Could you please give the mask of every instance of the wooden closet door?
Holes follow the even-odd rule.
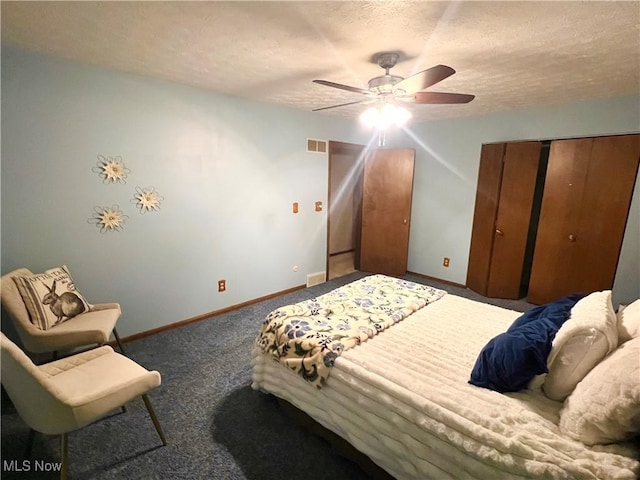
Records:
[[[574,238],[578,228],[589,158],[592,146],[592,139],[554,140],[551,145],[535,247],[528,293],[527,298],[529,302],[538,304],[546,303],[571,292],[573,277],[571,270],[575,248]]]
[[[484,144],[481,148],[481,152],[476,194],[474,214],[466,283],[469,288],[487,297],[488,281],[491,263],[491,255],[493,248],[495,226],[502,176],[502,163],[505,147],[504,143],[498,144]]]
[[[521,286],[524,263],[540,158],[541,142],[519,142],[507,144],[503,162],[502,178],[495,227],[493,246],[486,297],[517,299],[521,296]]]
[[[514,142],[505,144],[487,144],[482,146],[467,278],[467,287],[485,296],[519,299],[532,209],[536,185],[541,146],[540,142]]]
[[[624,135],[626,136],[600,137],[593,139],[588,172],[585,184],[580,221],[575,234],[575,252],[572,267],[575,282],[572,286],[574,290],[587,293],[605,289],[611,289],[613,285],[637,173],[640,154],[640,135]]]
[[[528,296],[528,302],[539,304],[550,302],[564,295],[576,292],[589,293],[594,291],[612,288],[620,250],[637,172],[640,153],[640,135],[635,135],[567,140],[560,140],[552,142],[534,254]]]
[[[411,149],[378,149],[367,155],[364,166],[363,179],[362,222],[360,252],[360,270],[391,275],[404,275],[407,270],[407,262],[414,168],[415,151]]]

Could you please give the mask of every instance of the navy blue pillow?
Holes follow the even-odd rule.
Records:
[[[571,294],[548,304],[536,307],[517,318],[507,331],[491,339],[480,353],[473,368],[469,383],[503,393],[523,390],[536,375],[547,373],[547,359],[552,347],[552,342],[558,330],[569,317],[571,308],[585,295],[581,294]]]

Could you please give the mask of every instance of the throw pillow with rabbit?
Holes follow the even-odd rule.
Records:
[[[21,294],[29,312],[32,323],[39,328],[44,330],[54,327],[67,320],[90,310],[91,306],[80,292],[76,289],[70,274],[66,266],[62,266],[47,270],[43,273],[27,277],[15,277],[14,280]]]

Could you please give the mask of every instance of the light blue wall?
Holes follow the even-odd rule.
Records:
[[[353,123],[317,114],[250,102],[189,87],[2,48],[2,274],[22,265],[38,272],[65,262],[80,290],[91,302],[120,301],[124,312],[119,329],[122,335],[138,333],[306,283],[306,274],[325,270],[326,234],[326,212],[314,212],[314,201],[327,202],[327,154],[306,153],[307,137],[353,142],[363,135]],[[122,232],[102,233],[88,221],[95,206],[110,206],[117,203],[129,217]],[[120,156],[131,171],[125,184],[105,185],[93,170],[99,155]],[[153,186],[164,198],[159,212],[141,215],[130,201],[137,187]],[[227,293],[217,293],[217,280],[227,279]],[[300,213],[292,215],[292,202],[299,202]]]
[[[473,217],[481,144],[508,141],[556,139],[610,134],[637,133],[640,129],[640,96],[630,96],[555,107],[545,107],[467,118],[428,122],[411,126],[406,134],[396,134],[389,142],[389,146],[405,146],[411,142],[417,148],[408,268],[412,271],[462,284],[466,283],[467,266]],[[614,288],[614,302],[626,302],[640,297],[640,181],[637,179]],[[449,269],[442,266],[443,256],[451,259]]]
[[[327,156],[305,152],[307,137],[367,144],[369,135],[356,124],[332,117],[256,103],[188,87],[3,48],[2,57],[1,273],[23,265],[37,272],[66,262],[82,292],[93,302],[119,301],[124,311],[119,329],[123,335],[141,332],[306,283],[305,274],[325,270],[326,212],[313,212],[314,201],[327,201]],[[396,134],[388,137],[388,146],[415,147],[417,151],[409,260],[409,270],[459,283],[465,283],[480,147],[482,143],[631,132],[640,130],[638,99],[633,97],[568,106],[412,125],[411,136]],[[640,297],[640,258],[638,184],[615,287],[620,300]],[[122,232],[101,234],[88,220],[95,206],[119,205],[129,217]],[[93,171],[98,155],[120,156],[131,170],[126,184],[105,185]],[[141,215],[130,202],[136,186],[152,186],[164,197],[160,212]],[[217,279],[227,279],[228,291],[222,295],[217,292]],[[444,255],[452,259],[448,270],[440,266]],[[291,203],[300,203],[300,214],[291,214]]]

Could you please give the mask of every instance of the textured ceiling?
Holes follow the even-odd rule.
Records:
[[[640,1],[574,2],[548,1],[530,2],[459,1],[293,2],[1,2],[2,44],[102,65],[110,68],[160,78],[251,99],[306,110],[363,99],[358,94],[314,84],[312,79],[323,79],[366,89],[368,79],[385,73],[371,58],[380,51],[402,51],[401,61],[390,72],[404,77],[438,64],[451,65],[458,73],[427,90],[476,94],[476,100],[466,105],[412,105],[413,116],[419,120],[466,116],[515,109],[533,105],[550,105],[640,92]],[[357,116],[364,107],[358,105],[321,111],[317,115]]]

